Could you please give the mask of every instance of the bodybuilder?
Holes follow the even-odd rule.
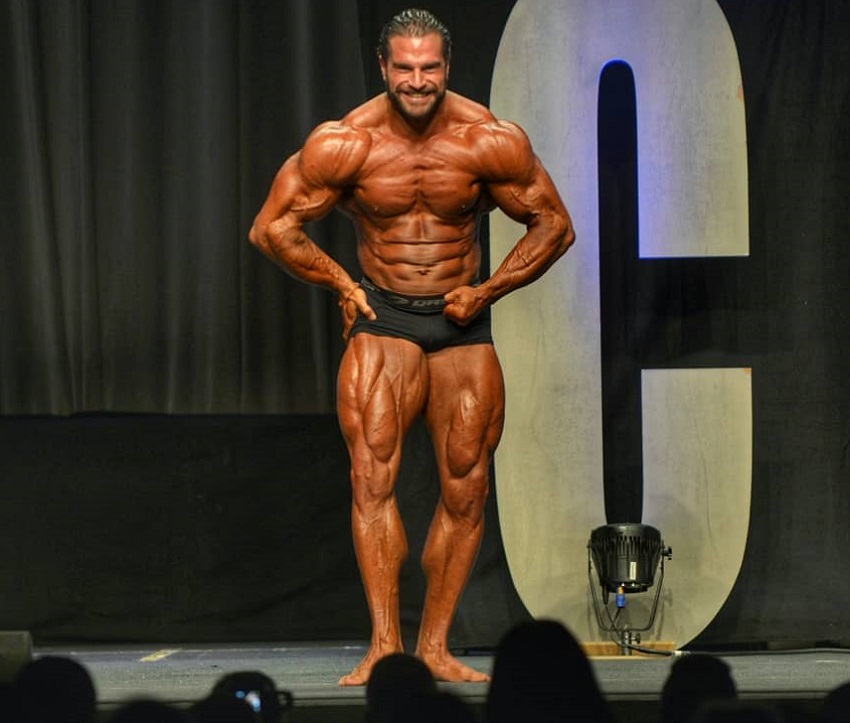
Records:
[[[568,249],[574,238],[570,216],[522,128],[497,120],[486,108],[447,89],[451,48],[449,32],[428,12],[408,9],[391,20],[382,31],[377,55],[387,91],[356,108],[341,120],[318,125],[300,150],[284,162],[249,234],[254,244],[295,278],[330,289],[338,295],[347,346],[338,372],[337,413],[351,459],[353,540],[373,626],[370,646],[364,659],[339,685],[365,685],[377,659],[402,649],[398,587],[400,568],[409,550],[394,493],[404,436],[417,416],[423,415],[433,441],[442,491],[421,558],[428,585],[416,651],[441,681],[486,681],[488,676],[461,663],[448,649],[449,630],[480,545],[490,462],[501,435],[504,416],[503,376],[490,336],[490,306],[505,295],[537,279]],[[304,225],[324,216],[337,207],[355,223],[363,278],[356,281],[305,234]],[[497,207],[527,229],[490,279],[479,281],[480,248],[477,233],[481,216]]]

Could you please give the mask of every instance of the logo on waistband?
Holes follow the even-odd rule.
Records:
[[[414,309],[436,309],[445,307],[445,301],[442,297],[430,298],[424,298],[420,299],[400,296],[393,294],[389,296],[389,301],[395,305],[408,307]]]

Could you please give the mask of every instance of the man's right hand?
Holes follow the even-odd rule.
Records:
[[[377,315],[368,303],[365,291],[359,285],[339,300],[339,304],[341,309],[343,321],[343,340],[348,341],[350,332],[359,313],[371,320],[377,319]]]

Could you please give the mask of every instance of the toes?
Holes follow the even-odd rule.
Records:
[[[369,672],[362,664],[356,667],[352,672],[340,678],[338,684],[340,687],[359,686],[365,685],[368,682]]]

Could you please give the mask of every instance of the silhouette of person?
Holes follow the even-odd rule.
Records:
[[[369,723],[391,723],[399,710],[411,698],[437,693],[436,682],[430,670],[424,662],[417,657],[404,653],[393,653],[380,659],[374,666],[366,688],[366,698],[367,702],[366,719]]]
[[[190,716],[193,723],[260,723],[261,719],[249,703],[232,696],[219,693],[211,693],[210,695],[192,705],[190,709]]]
[[[69,657],[49,655],[37,658],[25,664],[18,672],[13,682],[13,693],[17,701],[19,719],[20,723],[93,723],[96,713],[96,693],[93,680],[88,671],[82,664]]]
[[[561,622],[543,619],[520,623],[507,632],[498,644],[494,656],[492,676],[486,702],[486,723],[514,723],[518,721],[533,720],[537,723],[572,721],[576,723],[610,723],[613,718],[586,653],[574,637]]]
[[[704,702],[692,715],[689,719],[689,723],[785,723],[784,718],[775,706],[758,702],[733,699],[716,699]]]
[[[419,693],[405,700],[399,708],[395,716],[391,719],[391,723],[477,723],[475,715],[471,707],[460,696],[453,692],[445,690],[439,690],[431,693]]]
[[[728,664],[720,658],[707,654],[694,653],[678,658],[672,664],[662,689],[661,698],[661,723],[684,723],[690,719],[696,710],[709,701],[720,700],[734,700],[737,696],[737,689]]]
[[[15,695],[11,683],[0,682],[0,721],[7,721],[12,722],[18,720],[17,704]]]
[[[227,673],[217,681],[209,695],[203,700],[193,706],[193,716],[201,723],[280,723],[285,713],[293,705],[293,697],[289,691],[278,690],[274,681],[267,675],[259,671],[248,670]]]
[[[128,700],[119,706],[108,718],[108,723],[196,723],[187,711],[165,702],[154,699],[140,699]],[[240,723],[236,718],[226,723]]]
[[[818,716],[818,720],[822,723],[850,723],[850,681],[834,688],[827,693],[822,702]]]

